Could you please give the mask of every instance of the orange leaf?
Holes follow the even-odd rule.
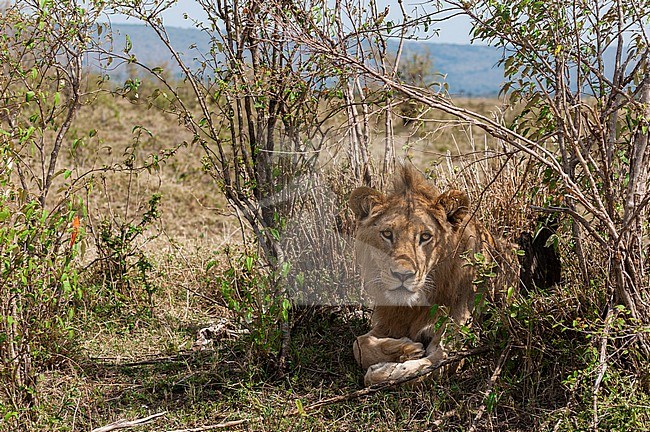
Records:
[[[80,222],[78,215],[75,215],[75,216],[72,222],[72,232],[70,242],[70,247],[72,247],[73,246],[75,242],[79,232]]]

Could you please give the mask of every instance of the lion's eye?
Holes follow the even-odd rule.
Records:
[[[381,233],[382,237],[388,240],[392,240],[393,236],[392,231],[388,230],[382,230]]]
[[[420,244],[422,244],[428,242],[430,239],[431,241],[432,235],[430,234],[425,232],[420,235]]]

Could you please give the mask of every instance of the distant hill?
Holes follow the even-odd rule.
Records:
[[[444,75],[448,84],[450,93],[471,96],[493,96],[497,94],[503,81],[503,68],[496,65],[502,54],[495,48],[486,46],[470,45],[441,44],[429,42],[407,41],[404,47],[404,57],[411,53],[430,54],[433,60],[433,67],[437,73]],[[153,67],[174,64],[168,51],[151,28],[143,25],[121,24],[113,24],[114,49],[119,51],[125,48],[128,33],[133,47],[131,51],[140,61]],[[167,29],[172,46],[183,55],[184,61],[193,61],[198,52],[207,52],[209,48],[210,38],[206,33],[194,28],[183,28],[169,27]],[[388,47],[396,50],[396,42],[390,42]],[[172,66],[174,73],[179,73],[178,68]],[[189,46],[196,46],[197,50],[192,50]],[[119,78],[119,71],[115,78]]]
[[[496,65],[501,57],[500,51],[494,47],[475,45],[446,44],[430,42],[407,41],[404,45],[404,55],[408,56],[411,52],[431,55],[435,72],[442,74],[449,87],[449,92],[453,94],[479,97],[480,96],[493,96],[497,95],[504,80],[504,72],[503,67]]]

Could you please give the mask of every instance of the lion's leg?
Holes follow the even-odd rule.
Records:
[[[418,359],[410,360],[403,362],[386,362],[373,365],[368,369],[364,377],[364,384],[368,386],[388,381],[397,380],[408,376],[412,376],[424,369],[432,365],[432,362],[426,357]]]
[[[360,365],[365,369],[378,363],[393,362],[402,362],[422,357],[424,354],[423,344],[411,341],[407,336],[400,339],[375,337],[371,332],[357,338],[353,345],[353,350],[355,358]]]
[[[388,381],[400,379],[408,376],[412,376],[440,361],[447,357],[447,352],[438,344],[438,350],[429,345],[426,357],[413,359],[402,362],[385,362],[374,364],[368,368],[364,378],[364,382],[366,386]]]

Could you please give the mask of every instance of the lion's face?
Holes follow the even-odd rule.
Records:
[[[428,276],[437,265],[456,252],[454,248],[460,227],[467,214],[468,200],[464,193],[454,190],[440,194],[416,172],[404,168],[400,181],[396,182],[394,193],[387,196],[367,187],[358,188],[351,195],[350,204],[357,218],[356,255],[366,286],[376,305],[412,306],[430,306],[430,297],[435,287]]]

